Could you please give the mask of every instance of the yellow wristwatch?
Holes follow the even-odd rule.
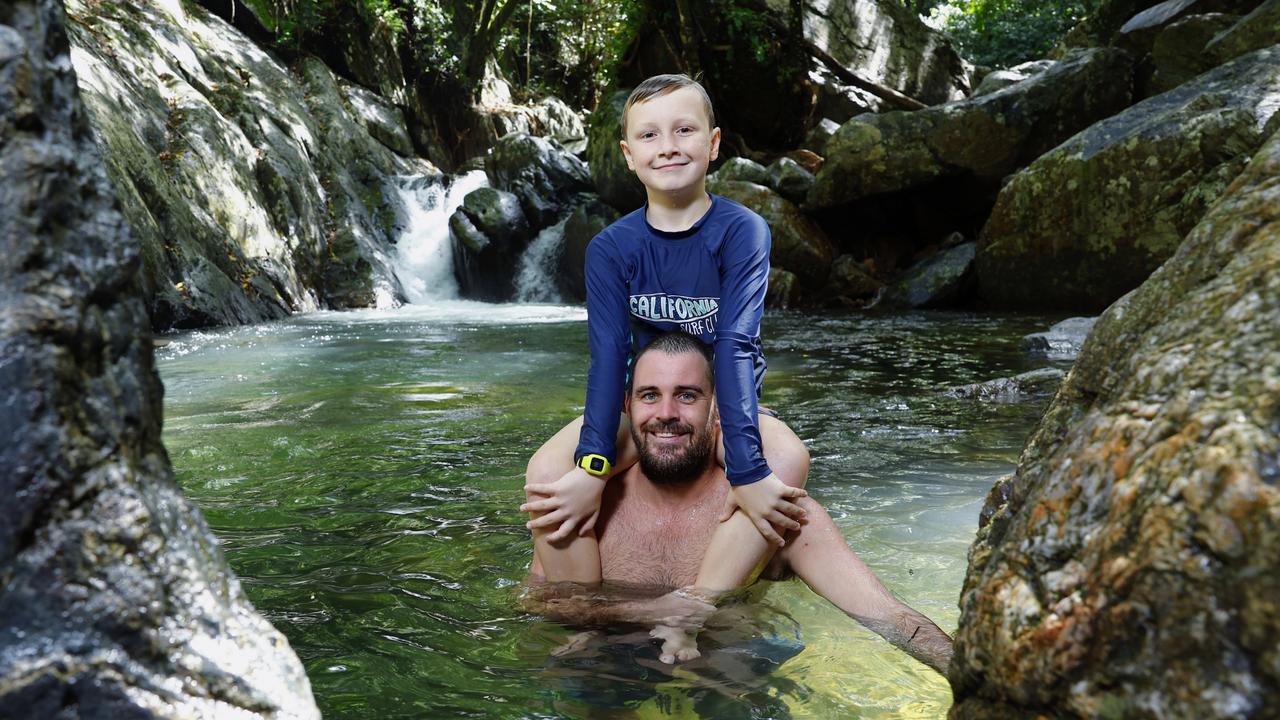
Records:
[[[603,478],[607,477],[611,469],[611,464],[605,456],[597,454],[590,454],[582,456],[577,462],[577,465],[592,475]]]

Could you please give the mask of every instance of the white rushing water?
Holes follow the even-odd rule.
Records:
[[[568,214],[557,223],[544,229],[529,245],[521,256],[515,286],[515,301],[519,303],[561,303],[563,299],[556,286],[555,279],[556,267],[563,245],[563,234]]]
[[[472,171],[447,182],[429,176],[395,177],[395,188],[401,200],[397,221],[398,236],[394,261],[395,274],[409,303],[418,304],[457,298],[458,288],[453,267],[452,248],[448,220],[462,203],[464,197],[473,190],[487,186],[487,179],[483,171]],[[395,304],[389,299],[380,298],[377,307],[384,308]]]

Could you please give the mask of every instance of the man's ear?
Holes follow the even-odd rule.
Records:
[[[718,152],[721,141],[721,129],[717,127],[711,131],[711,142],[709,158],[710,161],[715,161],[718,157]]]
[[[620,148],[624,156],[628,169],[634,172],[635,168],[631,152],[627,143],[625,140],[620,140],[619,143]]]

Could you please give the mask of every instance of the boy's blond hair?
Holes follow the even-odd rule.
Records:
[[[693,88],[701,97],[709,123],[708,130],[715,127],[715,117],[711,100],[705,88],[696,80],[684,74],[663,74],[651,77],[640,83],[631,93],[625,103],[620,123],[622,138],[626,140],[627,120],[630,109],[636,104],[684,88]]]

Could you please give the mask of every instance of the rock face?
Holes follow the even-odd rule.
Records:
[[[993,513],[971,550],[950,677],[956,699],[951,718],[1027,717],[1038,713],[1056,717],[1213,718],[1271,717],[1280,682],[1280,338],[1280,133],[1275,133],[1164,266],[1100,317],[1080,356],[1023,453],[1003,506],[993,493]]]
[[[979,239],[978,269],[981,296],[997,305],[1049,308],[1097,312],[1139,284],[1177,248],[1182,239],[1237,174],[1266,136],[1265,129],[1280,107],[1280,48],[1269,48],[1246,55],[1168,93],[1147,100],[1080,133],[1015,176],[1001,192]]]
[[[546,227],[562,214],[563,206],[578,193],[590,190],[591,184],[586,165],[561,147],[546,139],[521,133],[513,133],[500,139],[485,159],[485,172],[493,187],[513,193],[519,198],[520,205],[535,230]]]
[[[146,309],[137,284],[140,256],[114,198],[77,91],[60,4],[52,0],[15,0],[0,13],[0,167],[0,367],[0,464],[0,617],[0,717],[170,718],[205,717],[318,718],[307,678],[285,639],[250,607],[201,516],[178,491],[160,439],[162,390],[155,369]]]
[[[929,105],[964,98],[969,91],[967,66],[941,34],[925,25],[916,15],[894,0],[807,0],[804,4],[803,28],[805,37],[866,80],[892,88]],[[792,5],[788,0],[771,0],[770,6],[785,16],[789,16]]]
[[[809,208],[829,208],[868,196],[903,190],[945,177],[966,175],[995,180],[1023,166],[1086,127],[1125,108],[1130,100],[1130,58],[1125,52],[1104,48],[1080,51],[1016,85],[983,96],[917,111],[858,116],[843,125],[826,145],[826,160],[808,197]]]
[[[395,208],[385,192],[389,177],[437,173],[427,162],[402,157],[408,138],[399,109],[368,91],[339,84],[321,61],[305,57],[290,72],[227,24],[195,4],[70,0],[72,56],[86,103],[124,213],[143,251],[142,287],[157,328],[256,322],[301,310],[366,306],[401,295],[389,262]]]

